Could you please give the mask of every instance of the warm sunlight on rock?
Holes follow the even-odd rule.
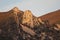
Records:
[[[17,13],[20,11],[17,7],[14,7],[13,10],[16,14]]]

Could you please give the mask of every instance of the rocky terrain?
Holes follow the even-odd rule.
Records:
[[[45,15],[39,17],[35,17],[30,10],[22,11],[20,10],[16,7],[7,12],[0,12],[0,40],[60,40],[60,22],[59,24],[60,20],[60,10],[59,10],[52,12],[49,13]]]

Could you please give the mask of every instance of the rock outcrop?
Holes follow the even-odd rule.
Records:
[[[18,17],[16,13],[13,13],[16,11],[10,11],[8,12],[0,12],[0,40],[4,40],[3,39],[6,40],[8,40],[8,38],[13,38],[10,40],[14,39],[12,40],[16,40],[18,35],[19,35],[19,30],[20,32],[19,27],[19,22]],[[4,39],[4,38],[5,38],[5,39]]]
[[[24,11],[23,17],[22,24],[29,25],[27,26],[33,27],[33,16],[30,10],[25,10],[27,11]]]
[[[22,24],[24,24],[32,28],[35,26],[40,25],[38,24],[42,23],[42,20],[39,18],[34,16],[30,10],[25,10],[27,11],[24,11],[22,22]]]

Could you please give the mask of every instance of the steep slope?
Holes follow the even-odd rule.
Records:
[[[40,18],[36,17],[33,16],[33,25],[35,26],[39,26],[41,22],[42,24],[43,22]]]
[[[22,22],[22,24],[24,24],[31,27],[32,29],[34,26],[38,26],[41,22],[42,24],[42,20],[39,18],[34,16],[30,10],[25,10],[27,11],[24,11]]]
[[[20,24],[22,27],[23,31],[24,31],[29,34],[33,36],[37,33],[33,32],[35,31],[31,29],[24,25]]]
[[[33,16],[30,10],[25,10],[27,11],[24,11],[22,23],[23,24],[33,27]]]
[[[8,37],[13,38],[11,39],[16,40],[18,35],[19,35],[19,30],[20,32],[19,27],[19,22],[17,14],[17,11],[15,11],[16,8],[13,9],[7,12],[0,12],[0,39],[1,39],[6,38],[3,40],[9,40]],[[3,37],[4,38],[2,38],[2,37]]]
[[[51,23],[49,24],[54,24],[60,22],[60,10],[56,10],[58,11],[51,12],[47,14],[40,17],[38,18],[41,18],[43,20],[47,20]]]
[[[20,10],[17,7],[15,7],[9,11],[7,11],[12,13],[13,12],[16,13],[17,16],[19,21],[19,23],[22,23],[23,16],[24,12]],[[11,12],[11,11],[13,11]]]

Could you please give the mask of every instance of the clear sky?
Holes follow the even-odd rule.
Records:
[[[0,0],[0,12],[3,11],[8,11],[13,8],[17,6],[19,9],[24,11],[27,10],[31,10],[33,14],[33,15],[37,16],[41,16],[53,11],[60,9],[60,0]]]

